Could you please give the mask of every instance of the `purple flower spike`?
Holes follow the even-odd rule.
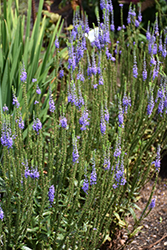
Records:
[[[24,82],[26,81],[27,77],[27,72],[26,72],[24,67],[23,66],[22,72],[20,78],[21,81]]]
[[[1,207],[0,208],[0,218],[2,221],[4,217],[4,213]]]
[[[23,121],[21,116],[20,115],[19,119],[16,120],[16,124],[18,121],[18,125],[20,129],[24,129],[24,121]]]
[[[157,172],[158,170],[159,172],[160,166],[160,145],[158,145],[157,151],[157,155],[156,160],[151,163],[154,164]]]
[[[48,196],[50,204],[51,208],[54,200],[55,190],[54,185],[51,185],[49,188]]]
[[[104,117],[101,118],[100,129],[102,134],[105,134],[106,128],[106,122],[104,118]]]
[[[41,90],[37,84],[37,86],[36,93],[40,95],[41,94]]]
[[[38,171],[36,167],[35,169],[31,169],[30,176],[32,179],[39,179],[39,175],[40,176]]]
[[[143,80],[144,82],[147,78],[147,74],[146,65],[146,61],[144,57],[144,68],[142,73],[143,77]]]
[[[60,120],[60,123],[62,128],[66,128],[67,126],[67,119],[64,117],[63,116]]]
[[[156,206],[155,205],[156,200],[154,199],[153,198],[150,204],[149,208],[152,209]]]
[[[50,91],[49,100],[49,108],[50,112],[54,113],[55,109],[55,106],[51,92]]]
[[[79,163],[78,159],[79,157],[79,155],[77,147],[77,141],[78,140],[74,139],[75,140],[73,146],[73,150],[72,154],[73,158],[73,163]]]
[[[147,113],[149,117],[152,113],[154,106],[154,100],[152,90],[150,92],[148,105],[147,108]]]
[[[12,104],[15,105],[16,105],[17,109],[20,105],[20,104],[17,99],[14,93],[13,96],[13,100]]]
[[[26,164],[25,173],[24,174],[25,178],[28,178],[29,175],[32,179],[39,179],[39,175],[40,176],[38,171],[36,166],[36,168],[31,167],[31,171],[29,168],[27,162]],[[24,163],[23,165],[25,165]]]
[[[64,70],[62,68],[59,73],[61,79],[62,78],[64,77]]]
[[[138,21],[141,22],[142,22],[142,17],[141,10],[141,6],[139,9]]]
[[[116,142],[116,148],[114,153],[114,157],[116,157],[116,158],[120,157],[121,153],[121,139],[119,136]]]
[[[12,135],[11,129],[9,123],[8,124],[6,120],[5,120],[2,125],[2,129],[1,140],[1,144],[4,146],[8,147],[8,149],[13,147],[13,139],[15,139],[15,137],[16,136]]]
[[[108,123],[109,121],[109,112],[107,108],[108,107],[105,107],[104,116],[105,121]]]
[[[87,129],[86,125],[87,126],[89,126],[89,121],[87,121],[91,118],[88,118],[88,111],[86,110],[84,110],[82,115],[80,119],[79,120],[80,125],[82,125],[81,129],[82,131]]]
[[[32,126],[34,131],[35,130],[37,133],[38,134],[39,134],[39,130],[42,129],[42,124],[39,119],[38,117],[35,121],[34,119],[34,122]]]
[[[121,105],[119,105],[119,112],[118,117],[119,127],[125,128],[124,127],[123,123],[124,121],[123,111]]]
[[[59,48],[59,43],[58,38],[56,38],[55,43],[55,47],[58,48]]]
[[[88,194],[88,192],[87,192],[89,188],[89,182],[86,176],[83,183],[83,187],[82,188],[85,193]]]
[[[93,185],[97,184],[97,175],[95,167],[95,163],[92,167],[92,171],[90,177],[90,185]]]
[[[133,70],[133,74],[134,78],[137,78],[138,74],[137,62],[136,61],[136,56],[134,56],[134,61]]]
[[[104,82],[103,78],[102,73],[99,78],[99,85],[103,85],[104,83]]]
[[[126,92],[123,97],[122,103],[124,108],[123,113],[124,115],[124,113],[127,114],[128,107],[131,106],[131,98],[126,95]]]
[[[6,103],[3,108],[3,112],[5,112],[9,110],[7,106],[6,107]]]

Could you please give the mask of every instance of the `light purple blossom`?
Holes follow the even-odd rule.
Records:
[[[154,106],[153,92],[151,89],[149,96],[149,100],[147,108],[147,113],[149,117],[152,113]]]
[[[122,104],[124,109],[123,110],[123,115],[125,113],[126,115],[129,106],[131,106],[131,100],[130,96],[128,96],[127,97],[126,92],[123,97]]]
[[[51,208],[54,201],[55,190],[54,185],[51,185],[49,188],[48,196],[50,204]]]
[[[141,11],[141,7],[139,8],[138,21],[141,22],[142,22],[142,16]]]
[[[147,78],[147,74],[146,65],[146,61],[144,57],[144,68],[142,73],[143,79],[144,82]]]
[[[31,171],[29,168],[27,163],[26,162],[26,166],[24,174],[25,178],[28,178],[29,175],[32,179],[39,179],[39,175],[40,176],[38,171],[36,166],[36,168],[31,167]],[[25,165],[24,163],[23,165]]]
[[[150,204],[149,208],[152,209],[156,206],[155,205],[156,200],[154,199],[153,198]]]
[[[59,42],[57,37],[55,40],[55,47],[58,48],[59,48]]]
[[[62,128],[67,128],[67,121],[66,117],[61,117],[60,122]]]
[[[88,117],[88,111],[86,110],[84,110],[80,119],[79,120],[80,125],[82,125],[81,129],[82,131],[87,129],[87,126],[89,126],[89,121],[87,121],[91,119],[89,118]]]
[[[7,106],[6,107],[6,103],[3,108],[3,112],[5,112],[9,110]]]
[[[126,182],[124,170],[124,166],[123,155],[121,158],[121,163],[119,158],[118,157],[117,163],[115,169],[115,179],[116,183],[114,184],[114,188],[116,188],[120,185],[125,185]]]
[[[99,85],[103,85],[104,83],[103,77],[101,73],[99,79]]]
[[[101,116],[100,129],[102,134],[105,134],[106,128],[106,122],[104,118],[104,112],[102,108],[101,112]]]
[[[17,109],[20,105],[20,103],[18,101],[16,96],[15,95],[14,93],[13,95],[13,100],[12,104],[15,105],[16,105]]]
[[[151,36],[149,24],[147,27],[146,37],[148,41],[151,39]]]
[[[133,74],[134,78],[137,78],[138,74],[137,62],[136,61],[136,56],[134,56],[134,61],[133,70]]]
[[[122,128],[124,127],[123,123],[124,121],[124,117],[122,108],[121,103],[119,103],[118,108],[119,108],[118,119],[119,127],[123,127]]]
[[[156,169],[156,171],[158,171],[159,173],[160,167],[160,145],[158,145],[157,149],[157,153],[156,160],[151,163],[154,164]]]
[[[95,163],[92,167],[92,171],[90,177],[90,185],[93,185],[97,184],[97,175],[95,167]]]
[[[138,28],[140,23],[139,22],[136,18],[135,23],[135,27]]]
[[[64,70],[62,68],[59,73],[61,79],[62,78],[64,77]]]
[[[1,207],[0,208],[0,218],[2,221],[4,217],[4,213]]]
[[[116,144],[116,148],[114,152],[114,157],[118,158],[119,156],[120,158],[121,152],[121,138],[120,135],[117,139]]]
[[[50,112],[54,113],[55,109],[55,103],[54,103],[51,91],[50,90],[49,99],[49,108]]]
[[[109,121],[109,112],[107,108],[108,107],[105,107],[104,114],[104,118],[108,124]]]
[[[18,121],[18,125],[20,129],[24,129],[24,122],[21,116],[20,115],[19,119],[16,119],[16,124]]]
[[[37,84],[36,93],[40,95],[41,94],[41,90]]]
[[[74,139],[73,148],[72,157],[73,155],[73,163],[79,163],[78,159],[79,157],[79,155],[77,147],[77,141],[78,140]]]
[[[24,82],[26,81],[27,77],[27,72],[25,70],[24,65],[22,71],[20,78],[21,81]]]
[[[85,193],[88,194],[88,192],[87,192],[89,188],[89,182],[86,176],[83,183],[83,187],[82,188]]]
[[[13,139],[15,139],[15,136],[13,135],[12,134],[9,122],[5,121],[7,120],[5,119],[2,124],[1,137],[1,144],[4,146],[8,147],[8,149],[11,148],[13,148]]]
[[[36,134],[39,134],[39,130],[42,129],[42,123],[41,123],[39,118],[36,118],[36,120],[34,120],[33,126],[32,124],[33,130],[34,130],[38,133]]]

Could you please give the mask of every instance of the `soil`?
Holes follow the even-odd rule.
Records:
[[[155,206],[150,213],[142,222],[143,227],[139,233],[135,236],[133,240],[129,245],[124,248],[126,250],[145,250],[150,249],[163,250],[161,249],[167,250],[167,179],[163,179],[159,177],[153,197],[154,198],[156,199],[156,204]],[[150,181],[151,182],[147,183],[141,192],[141,199],[139,200],[137,205],[141,208],[141,212],[136,210],[137,216],[139,218],[149,198],[151,190],[152,187],[154,182]],[[130,223],[132,220],[130,217],[129,221],[130,225],[129,224],[129,229],[132,228],[132,224]]]
[[[165,178],[160,177],[162,176],[162,172],[161,170],[156,186],[153,196],[156,200],[155,206],[148,215],[141,223],[143,227],[139,233],[135,235],[135,236],[130,244],[124,247],[127,237],[127,231],[123,230],[119,231],[116,238],[114,242],[106,241],[102,246],[101,250],[118,250],[122,246],[124,250],[148,250],[152,249],[161,250],[167,250],[167,177],[165,173]],[[154,181],[152,180],[145,185],[141,191],[140,195],[141,197],[137,204],[141,209],[141,211],[135,210],[138,219],[145,207],[150,195]],[[130,217],[126,219],[128,223],[128,229],[131,231],[133,224],[133,219],[134,218]],[[165,170],[166,171],[167,167]],[[164,177],[164,172],[163,176]]]

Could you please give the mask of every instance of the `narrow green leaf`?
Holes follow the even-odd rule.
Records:
[[[138,227],[133,231],[135,232],[132,232],[129,236],[129,238],[131,238],[137,234],[143,227],[144,226],[140,226]]]
[[[34,250],[26,246],[22,246],[21,249],[24,250]]]

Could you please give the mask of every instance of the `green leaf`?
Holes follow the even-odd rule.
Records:
[[[128,209],[130,213],[133,217],[134,221],[138,220],[137,219],[136,215],[133,209],[131,207]]]
[[[34,250],[30,248],[25,246],[22,246],[21,249],[24,250]]]
[[[60,15],[56,13],[52,13],[50,18],[52,18],[50,19],[54,22],[57,22],[60,18],[61,20],[61,16]]]
[[[122,220],[121,219],[118,213],[114,212],[114,216],[117,218],[119,226],[124,227],[126,227],[127,224]]]
[[[59,240],[63,240],[64,239],[64,235],[62,234],[57,234],[57,239]]]
[[[39,229],[39,227],[35,227],[35,228],[30,229],[32,228],[27,228],[27,232],[33,232],[33,233],[38,231]]]
[[[132,232],[129,236],[129,238],[131,238],[137,234],[143,227],[144,226],[140,226],[138,227],[133,231],[135,232]]]

